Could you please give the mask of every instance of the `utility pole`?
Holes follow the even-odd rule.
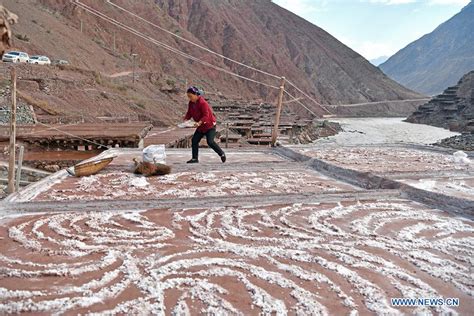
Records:
[[[285,81],[286,81],[285,77],[281,77],[281,81],[279,93],[277,103],[277,107],[274,126],[272,133],[272,141],[271,143],[272,147],[275,147],[278,135],[280,122],[281,113],[283,100],[284,92]]]
[[[134,53],[130,56],[132,56],[133,70],[133,76],[132,83],[135,84],[136,78],[136,59],[138,55]]]
[[[83,33],[83,22],[81,19],[80,24],[80,32]]]
[[[230,123],[226,122],[226,128],[225,132],[226,142],[225,148],[228,148],[229,138],[229,124]]]
[[[116,50],[116,31],[114,31],[113,36],[113,51],[115,54]]]
[[[10,133],[9,156],[8,179],[8,187],[7,189],[10,194],[15,192],[15,164],[16,142],[16,68],[12,66],[11,71],[11,100],[10,123]]]
[[[17,171],[16,180],[16,190],[18,193],[20,185],[21,181],[21,176],[23,164],[24,152],[24,146],[21,146],[20,149],[18,161]]]

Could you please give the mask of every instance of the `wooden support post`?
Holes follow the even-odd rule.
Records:
[[[16,191],[20,191],[19,190],[21,179],[22,167],[23,163],[24,151],[24,146],[21,146],[20,149],[18,161],[17,171],[16,180]]]
[[[226,144],[225,148],[228,148],[229,136],[229,124],[227,121],[226,126]]]
[[[134,54],[131,55],[132,59],[132,64],[133,62],[132,68],[133,68],[132,72],[133,74],[132,83],[135,84],[136,80],[136,59],[138,55],[134,53]]]
[[[116,31],[114,31],[113,36],[113,51],[115,54],[116,50]]]
[[[272,133],[272,141],[271,143],[272,147],[275,147],[278,135],[278,132],[280,121],[282,107],[284,92],[285,81],[286,81],[285,77],[282,77],[281,80],[280,88],[277,103],[277,107],[274,125]]]
[[[9,156],[8,181],[8,193],[15,193],[15,185],[14,181],[15,177],[15,164],[16,142],[16,71],[15,67],[11,67],[11,100],[10,123],[10,133]]]

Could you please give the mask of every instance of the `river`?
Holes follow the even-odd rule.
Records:
[[[338,118],[330,120],[340,123],[343,131],[334,136],[317,140],[314,144],[317,145],[327,144],[342,145],[366,145],[389,144],[432,144],[442,139],[457,135],[459,134],[445,129],[426,125],[403,122],[404,118]]]

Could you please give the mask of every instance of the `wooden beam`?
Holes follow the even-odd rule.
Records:
[[[281,80],[280,89],[277,102],[277,109],[275,118],[274,127],[272,133],[272,139],[271,143],[272,147],[275,147],[278,135],[278,129],[280,122],[281,113],[283,100],[284,92],[285,81],[286,81],[285,77],[282,77]]]
[[[226,126],[225,135],[226,143],[225,148],[228,148],[229,138],[229,124],[227,121]]]
[[[283,102],[283,104],[288,104],[290,103],[299,101],[305,99],[301,97],[299,98],[294,98],[294,99]]]
[[[8,181],[8,187],[7,189],[10,194],[15,192],[15,165],[16,143],[16,71],[15,67],[11,67],[11,102],[10,125],[10,133],[9,156]]]
[[[16,180],[16,191],[19,191],[19,186],[20,188],[22,169],[23,165],[24,151],[24,146],[21,146],[20,149],[18,162]]]

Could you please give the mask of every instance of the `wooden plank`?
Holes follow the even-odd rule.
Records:
[[[23,165],[24,151],[24,146],[21,146],[20,149],[18,161],[17,171],[16,180],[16,191],[18,191],[20,186],[22,170]]]
[[[15,176],[15,165],[16,143],[16,82],[16,71],[15,67],[11,67],[11,99],[10,128],[10,132],[9,157],[8,180],[8,185],[7,190],[10,194],[15,192],[15,182],[14,184]]]

